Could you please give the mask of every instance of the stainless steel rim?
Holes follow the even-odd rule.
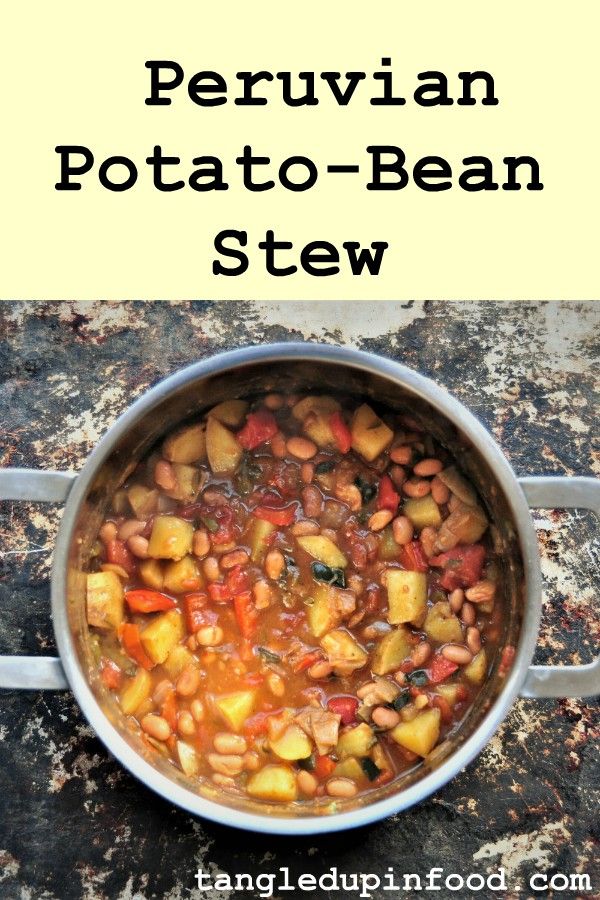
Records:
[[[511,467],[494,440],[477,418],[458,401],[427,378],[396,362],[356,350],[309,343],[281,343],[230,351],[191,365],[166,378],[133,403],[108,431],[89,457],[68,498],[60,526],[54,558],[52,578],[52,616],[57,645],[69,684],[87,720],[108,749],[130,772],[164,798],[190,812],[219,823],[258,832],[288,835],[314,834],[355,828],[403,811],[436,791],[474,759],[498,728],[518,694],[534,654],[541,615],[541,579],[538,548],[527,502]],[[232,809],[204,798],[177,784],[143,759],[127,742],[105,716],[88,684],[73,647],[66,610],[66,577],[70,537],[89,487],[96,473],[120,438],[144,415],[167,396],[190,381],[236,368],[252,362],[289,360],[315,360],[340,364],[382,376],[428,401],[464,432],[476,446],[493,470],[505,494],[517,525],[526,579],[525,608],[520,640],[513,666],[501,694],[475,732],[438,767],[415,784],[382,800],[357,809],[324,816],[294,818],[261,815]]]

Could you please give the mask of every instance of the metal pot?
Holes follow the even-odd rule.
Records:
[[[393,361],[357,351],[314,344],[285,343],[224,353],[181,370],[149,390],[120,417],[96,447],[80,474],[13,469],[0,471],[0,498],[66,503],[53,557],[52,616],[60,659],[40,657],[0,657],[0,688],[71,689],[91,726],[113,755],[146,785],[183,809],[218,822],[255,831],[283,834],[309,834],[357,827],[406,809],[444,785],[478,754],[504,719],[516,697],[584,697],[600,691],[600,657],[586,666],[530,666],[538,637],[541,609],[541,577],[537,540],[528,508],[586,508],[600,516],[600,481],[592,478],[532,477],[518,479],[490,434],[464,406],[428,379]],[[516,646],[512,669],[503,677],[496,660],[481,694],[457,730],[424,761],[395,782],[381,787],[366,801],[364,797],[340,802],[335,813],[326,814],[325,806],[285,808],[248,799],[233,799],[208,786],[193,786],[167,761],[150,755],[131,726],[122,717],[115,702],[99,684],[88,645],[84,590],[87,559],[111,496],[140,457],[173,426],[224,399],[273,390],[294,392],[340,390],[357,397],[372,397],[394,409],[408,408],[457,458],[462,469],[477,487],[494,525],[494,537],[504,559],[502,577],[506,615],[504,643]]]

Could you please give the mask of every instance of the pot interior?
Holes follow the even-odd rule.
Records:
[[[487,461],[461,430],[423,397],[418,386],[402,385],[390,377],[343,362],[288,357],[252,361],[209,376],[192,378],[169,392],[158,393],[110,450],[91,484],[73,531],[69,554],[67,605],[72,647],[80,667],[105,715],[140,755],[187,790],[227,806],[274,817],[317,815],[331,812],[331,798],[287,808],[222,793],[210,784],[192,783],[168,761],[146,749],[130,721],[125,720],[113,698],[98,681],[90,651],[85,610],[85,576],[92,547],[111,498],[136,463],[173,427],[198,416],[215,404],[227,398],[249,398],[270,391],[289,393],[340,393],[373,402],[379,407],[411,414],[454,456],[459,467],[475,486],[492,523],[492,538],[501,560],[501,584],[505,614],[504,637],[500,644],[518,645],[524,610],[524,574],[517,529],[507,499]],[[479,727],[504,686],[499,669],[499,652],[491,664],[490,677],[463,721],[429,757],[391,783],[358,798],[336,803],[336,811],[345,811],[382,799],[418,781],[448,758]]]

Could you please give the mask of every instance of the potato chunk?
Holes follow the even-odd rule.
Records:
[[[248,691],[239,691],[219,696],[214,698],[214,703],[215,707],[229,727],[236,732],[240,731],[245,721],[252,712],[254,707],[256,694],[252,689]]]
[[[322,584],[315,586],[311,592],[312,603],[308,606],[307,620],[313,635],[318,638],[323,636],[327,632],[338,626],[343,619],[352,614],[356,607],[356,597],[349,591],[338,590],[328,585]]]
[[[335,447],[336,443],[334,435],[329,422],[329,414],[324,414],[312,412],[305,417],[303,424],[303,432],[320,448]]]
[[[426,608],[427,598],[427,578],[425,573],[395,569],[388,569],[386,573],[386,583],[388,595],[388,621],[393,624],[411,623],[418,626],[422,623]]]
[[[296,800],[298,792],[295,774],[289,767],[281,765],[267,765],[252,775],[247,782],[247,791],[250,796],[260,799],[277,802],[291,802]]]
[[[328,418],[332,413],[341,409],[340,403],[332,397],[327,395],[308,395],[293,406],[292,410],[292,414],[295,419],[301,422],[305,420],[309,413],[314,413]]]
[[[270,535],[276,530],[276,526],[265,520],[253,517],[248,530],[248,543],[250,547],[252,561],[261,564],[266,552]]]
[[[352,448],[371,463],[391,442],[393,438],[393,432],[377,415],[369,405],[363,404],[355,412],[351,423],[352,443]]]
[[[182,644],[177,644],[170,652],[163,665],[170,679],[174,682],[184,669],[189,666],[198,666],[198,661],[191,651]]]
[[[141,635],[141,641],[145,651],[155,664],[164,663],[173,648],[183,637],[185,633],[183,618],[178,610],[172,609],[154,619],[144,630]]]
[[[195,500],[199,493],[205,481],[205,474],[199,469],[189,464],[172,463],[172,469],[176,481],[176,485],[173,489],[163,492],[168,496],[173,499],[189,503]]]
[[[439,507],[429,493],[426,497],[410,499],[405,501],[403,509],[404,514],[410,519],[417,531],[421,531],[425,527],[431,526],[437,528],[441,524],[442,520]]]
[[[313,748],[311,741],[303,729],[295,723],[291,723],[285,729],[281,735],[275,739],[270,740],[269,745],[273,752],[282,759],[290,761],[309,758]]]
[[[472,684],[481,684],[485,679],[487,671],[487,659],[485,649],[482,649],[464,669],[464,675]]]
[[[213,473],[224,474],[235,472],[243,456],[243,449],[234,434],[230,431],[217,419],[211,416],[208,420],[206,436],[206,441],[208,460]]]
[[[152,679],[148,671],[139,667],[134,677],[127,682],[121,691],[120,696],[120,704],[122,711],[126,716],[133,715],[140,705],[149,698],[152,690]]]
[[[154,520],[148,548],[149,557],[179,560],[191,552],[194,527],[192,523],[175,516],[157,516]]]
[[[401,626],[386,634],[378,645],[375,652],[371,668],[374,674],[382,676],[399,668],[404,659],[409,656],[412,648],[407,629]]]
[[[233,428],[239,428],[242,424],[249,404],[245,401],[237,399],[222,402],[210,410],[208,415],[216,419],[224,425]]]
[[[319,535],[310,535],[297,538],[298,545],[314,558],[332,568],[345,568],[348,563],[347,558],[332,540],[327,537]]]
[[[344,629],[334,629],[322,638],[320,644],[327,655],[335,674],[341,676],[349,674],[365,665],[368,659],[368,653],[360,646],[349,632]]]
[[[123,620],[124,616],[124,594],[122,582],[113,570],[87,574],[87,620],[89,625],[105,630],[116,629]]]
[[[350,757],[363,757],[367,756],[376,739],[373,729],[366,723],[362,723],[343,733],[339,738],[336,748],[336,753],[340,760]]]
[[[164,570],[164,590],[172,594],[181,594],[199,590],[203,585],[203,578],[200,572],[197,560],[191,555],[187,555],[180,560],[174,560],[167,563]]]
[[[206,459],[206,427],[204,423],[199,423],[182,428],[167,437],[163,444],[162,451],[163,457],[173,463],[186,464],[188,465]]]
[[[448,602],[441,601],[434,604],[427,614],[424,625],[424,630],[429,638],[440,643],[458,643],[462,642],[462,629],[460,621],[452,611]]]
[[[427,756],[435,746],[439,737],[441,712],[436,707],[419,712],[415,718],[407,722],[401,722],[391,732],[392,739],[405,748],[422,757]]]
[[[184,774],[190,777],[198,775],[200,768],[200,761],[197,753],[193,746],[183,741],[179,740],[176,745],[178,759]]]
[[[143,485],[137,484],[131,486],[127,492],[127,497],[136,518],[141,520],[145,520],[156,511],[159,498],[159,491],[156,489],[151,489]]]
[[[141,579],[145,586],[154,590],[162,591],[164,582],[163,566],[160,561],[151,558],[140,561],[138,569]]]

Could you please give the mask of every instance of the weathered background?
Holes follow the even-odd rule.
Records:
[[[254,874],[288,864],[293,872],[322,872],[334,864],[344,871],[425,873],[434,865],[465,874],[505,866],[510,884],[522,884],[521,898],[530,894],[525,882],[531,871],[588,872],[599,897],[598,818],[600,779],[597,706],[579,701],[519,701],[486,750],[459,777],[419,807],[370,828],[337,836],[293,840],[243,834],[194,819],[157,798],[111,759],[85,723],[70,694],[2,692],[0,702],[0,897],[27,900],[142,900],[192,897],[195,868]],[[242,345],[303,339],[351,345],[395,358],[438,380],[482,418],[519,473],[600,475],[597,427],[600,361],[600,304],[557,303],[381,304],[306,303],[66,304],[0,304],[0,465],[78,470],[93,445],[128,404],[161,377],[199,358]],[[538,661],[588,661],[598,641],[599,546],[587,514],[536,513],[547,585]],[[48,575],[59,510],[0,503],[0,653],[51,653],[54,643],[48,615]],[[238,895],[224,890],[210,900],[227,900]]]

